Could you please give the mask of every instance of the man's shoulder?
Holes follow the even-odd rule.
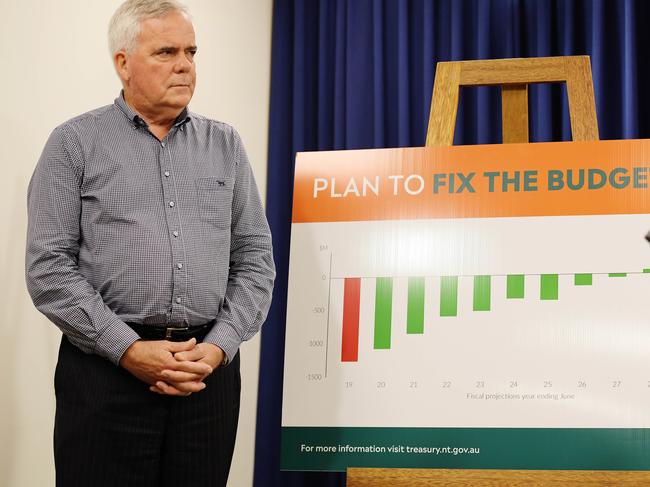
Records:
[[[57,127],[56,130],[66,131],[71,130],[76,131],[86,129],[92,127],[96,127],[97,123],[102,121],[114,113],[115,106],[112,104],[100,107],[78,115],[64,122]]]

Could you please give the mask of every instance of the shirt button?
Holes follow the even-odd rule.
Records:
[[[175,203],[172,201],[170,201],[169,204],[170,207],[174,207]]]
[[[161,141],[161,146],[164,148],[166,145],[167,144],[163,141],[162,143]]]
[[[182,263],[177,263],[177,267],[178,269],[182,269],[183,265]]]
[[[169,171],[165,171],[164,174],[165,177],[169,177],[170,176],[170,172]]]
[[[177,231],[173,231],[172,233],[174,237],[178,237],[179,236],[179,232]]]
[[[182,301],[183,300],[179,297],[176,298],[176,303],[180,304]]]

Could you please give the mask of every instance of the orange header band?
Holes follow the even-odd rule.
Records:
[[[620,141],[574,142],[388,149],[298,153],[296,161],[293,214],[293,223],[348,221],[420,219],[620,214],[650,214],[650,140],[625,140]]]

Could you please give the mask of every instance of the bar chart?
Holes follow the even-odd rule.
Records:
[[[284,405],[285,425],[408,426],[446,426],[471,425],[485,427],[626,427],[650,425],[650,414],[645,406],[650,399],[650,368],[645,366],[650,348],[650,332],[645,304],[650,293],[650,247],[643,237],[650,226],[649,215],[579,216],[359,222],[327,222],[294,226],[292,238],[303,251],[293,253],[289,293],[299,297],[290,301],[287,316],[287,354],[285,358],[285,393],[303,396],[301,403]],[[566,401],[491,401],[472,399],[476,393],[542,396],[552,392],[574,398]],[[409,415],[395,416],[409,397]],[[588,409],[595,401],[610,405],[611,409]],[[542,239],[549,231],[557,238]],[[599,235],[598,239],[586,239],[584,235]],[[622,388],[610,387],[620,381]]]
[[[341,362],[358,362],[360,295],[361,279],[356,277],[342,278],[344,282],[341,351]],[[379,277],[374,279],[366,279],[368,286],[375,285],[374,339],[373,349],[391,349],[393,290],[393,277]],[[505,278],[506,284],[506,299],[523,299],[525,295],[525,280],[539,279],[539,300],[558,300],[560,295],[559,284],[559,276],[555,274],[527,275],[521,274],[513,274],[505,276],[495,276]],[[424,334],[425,325],[425,276],[408,277],[407,292],[407,310],[405,332],[410,335]],[[458,303],[458,288],[459,276],[429,276],[439,280],[440,285],[439,300],[439,317],[457,317]],[[476,312],[491,311],[491,283],[494,276],[481,275],[468,277],[473,281],[472,310]],[[593,286],[594,273],[579,273],[571,275],[574,286]],[[625,278],[629,275],[644,274],[650,279],[650,268],[643,268],[641,272],[623,273],[618,272],[595,274],[612,278]]]

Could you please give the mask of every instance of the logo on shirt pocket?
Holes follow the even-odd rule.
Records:
[[[231,224],[231,218],[233,191],[234,182],[233,178],[222,178],[207,177],[196,179],[199,211],[201,220],[209,223],[220,229],[229,229]]]

